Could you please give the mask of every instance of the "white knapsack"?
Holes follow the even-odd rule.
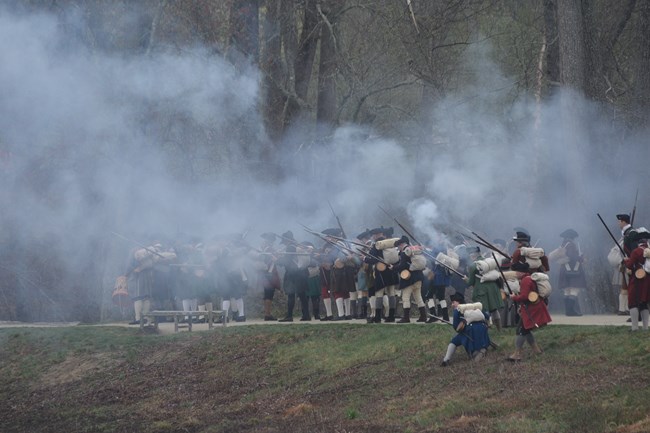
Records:
[[[531,278],[536,283],[539,296],[543,298],[547,298],[551,295],[552,291],[552,287],[550,283],[550,280],[547,274],[540,272],[536,272],[531,274]]]

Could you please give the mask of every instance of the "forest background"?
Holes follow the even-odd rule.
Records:
[[[635,191],[641,191],[637,212],[640,226],[648,212],[642,182],[647,181],[650,68],[650,3],[645,1],[387,0],[158,0],[124,1],[27,0],[7,2],[0,8],[0,149],[0,319],[28,321],[61,320],[99,321],[118,315],[110,297],[116,277],[124,272],[131,245],[110,233],[117,232],[144,243],[161,236],[210,238],[225,233],[233,233],[293,230],[304,241],[297,221],[319,229],[335,225],[326,202],[331,202],[349,231],[393,223],[375,207],[382,203],[431,243],[452,237],[458,223],[493,237],[510,237],[513,227],[524,225],[548,251],[560,244],[558,233],[570,226],[578,231],[588,263],[592,311],[612,311],[616,302],[605,257],[613,244],[594,215],[600,211],[617,236],[614,215],[635,207]]]

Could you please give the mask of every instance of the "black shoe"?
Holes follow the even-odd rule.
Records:
[[[628,323],[631,323],[631,318],[629,318],[625,321]]]
[[[246,317],[244,316],[239,316],[234,320],[237,322],[244,322],[246,321]]]
[[[327,316],[325,317],[320,319],[320,321],[331,321],[333,320],[333,316]]]
[[[293,318],[291,317],[286,317],[282,319],[277,320],[279,321],[277,322],[293,322]]]
[[[264,316],[264,321],[277,321],[277,319],[271,315],[267,316]]]
[[[331,319],[335,321],[341,321],[346,319],[342,316],[336,316],[338,317]]]
[[[134,320],[134,321],[127,323],[130,325],[139,325],[140,323],[140,321],[138,320]]]
[[[350,315],[346,316],[345,315],[345,320],[351,320],[353,319],[352,316],[348,316]]]
[[[299,320],[302,321],[311,321],[311,317],[303,317]]]
[[[449,361],[447,361],[443,360],[440,365],[442,367],[447,367],[449,365]]]

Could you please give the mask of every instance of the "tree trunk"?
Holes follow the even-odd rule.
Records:
[[[337,70],[337,53],[334,29],[334,24],[331,18],[334,14],[329,11],[323,10],[321,19],[324,21],[321,27],[320,55],[319,62],[318,90],[317,111],[317,123],[322,127],[327,129],[333,126],[336,122],[336,117],[337,99],[335,78]]]
[[[560,105],[562,123],[561,128],[562,133],[559,142],[552,144],[557,155],[556,162],[557,183],[564,183],[564,187],[560,187],[556,199],[558,204],[567,208],[572,208],[578,212],[585,212],[584,200],[578,200],[587,189],[583,187],[583,169],[580,164],[584,159],[580,156],[588,150],[586,145],[588,139],[583,116],[584,106],[580,95],[584,96],[586,83],[585,76],[585,69],[586,65],[582,8],[581,0],[563,0],[558,2],[558,26],[561,88]]]
[[[637,53],[637,57],[634,64],[634,98],[633,105],[635,117],[639,119],[638,124],[646,127],[650,121],[650,22],[650,3],[646,1],[639,3],[638,10],[639,23],[636,38],[638,46]]]
[[[557,9],[556,0],[544,0],[544,23],[545,53],[544,81],[546,82],[545,90],[542,94],[543,97],[551,97],[557,87],[560,83],[560,68],[559,47],[557,17]]]
[[[295,97],[290,99],[285,116],[285,124],[290,125],[295,124],[296,120],[303,117],[303,109],[301,105],[305,103],[307,99],[309,87],[312,75],[313,65],[319,38],[319,33],[318,28],[319,24],[318,13],[316,9],[316,0],[305,0],[304,13],[301,28],[300,39],[294,61]]]
[[[283,114],[285,102],[285,97],[282,89],[283,73],[281,57],[282,56],[280,32],[280,15],[279,10],[281,1],[277,0],[267,0],[266,16],[265,16],[263,29],[264,35],[264,43],[263,58],[260,66],[264,73],[263,84],[263,109],[266,128],[267,133],[273,142],[279,141],[283,134]]]
[[[236,65],[241,65],[245,60],[257,64],[259,53],[259,5],[258,0],[234,0],[231,11],[230,20],[230,43],[229,56],[232,62]]]
[[[584,35],[581,0],[564,0],[557,3],[558,16],[559,53],[560,65],[560,81],[563,86],[572,88],[582,94],[585,89],[585,56]]]

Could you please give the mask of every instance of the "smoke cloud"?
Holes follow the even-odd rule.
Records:
[[[60,268],[80,277],[27,283],[24,278],[12,281],[42,295],[44,287],[87,285],[90,299],[99,304],[110,290],[115,277],[123,271],[131,245],[110,233],[114,231],[143,242],[192,235],[208,240],[217,235],[248,232],[254,246],[261,232],[292,230],[298,240],[316,240],[301,229],[300,223],[318,231],[337,224],[327,202],[338,214],[349,237],[375,225],[395,226],[394,220],[376,207],[380,204],[428,243],[443,244],[466,226],[491,237],[511,238],[515,226],[527,226],[535,240],[550,250],[560,243],[559,233],[570,226],[593,243],[586,254],[606,254],[608,238],[594,215],[599,211],[614,228],[614,214],[632,209],[635,189],[646,178],[647,135],[622,139],[596,106],[575,95],[560,95],[540,105],[523,96],[513,95],[513,82],[487,56],[468,51],[465,68],[477,81],[434,105],[431,120],[438,144],[415,155],[398,140],[378,137],[358,126],[342,126],[325,142],[312,142],[306,137],[293,137],[271,153],[258,109],[260,73],[252,67],[240,69],[204,49],[143,54],[111,54],[89,48],[54,15],[0,11],[0,152],[2,256],[9,259],[4,267],[24,276],[36,265],[25,262],[39,247],[49,251]],[[641,199],[637,215],[646,216],[649,209]],[[73,28],[83,28],[82,18],[72,15]],[[100,274],[100,281],[84,281],[85,276]]]

